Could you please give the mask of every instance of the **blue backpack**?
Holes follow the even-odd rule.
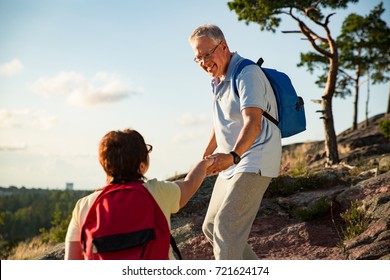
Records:
[[[233,74],[233,89],[236,94],[239,95],[237,88],[237,76],[245,66],[254,64],[259,66],[265,74],[270,83],[275,95],[276,101],[277,102],[279,121],[274,118],[267,112],[263,112],[263,115],[279,127],[281,131],[282,138],[290,137],[303,131],[306,130],[306,121],[304,107],[304,102],[302,97],[298,96],[292,84],[290,79],[286,74],[273,69],[260,67],[264,61],[261,57],[256,63],[248,59],[243,59],[236,68],[236,70]]]

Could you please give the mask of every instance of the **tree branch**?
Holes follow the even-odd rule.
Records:
[[[354,78],[345,71],[342,69],[340,68],[338,69],[340,73],[341,72],[348,80],[353,80],[353,81],[357,80]]]
[[[334,15],[336,13],[332,13],[330,14],[326,17],[324,25],[327,26],[328,26],[330,17]]]
[[[330,35],[330,32],[328,26],[311,18],[310,19],[318,25],[319,25],[324,28],[327,35],[327,38],[322,37],[320,36],[312,30],[301,20],[296,16],[293,13],[293,7],[290,7],[289,15],[296,21],[298,22],[299,27],[301,31],[309,41],[315,50],[326,57],[330,58],[334,57],[332,53],[325,50],[317,45],[316,40],[318,40],[323,43],[328,43],[329,47],[330,45],[331,50],[334,49],[334,42]],[[334,14],[328,15],[328,19],[329,17]]]
[[[301,31],[309,41],[315,50],[317,51],[326,57],[330,58],[332,55],[331,53],[318,46],[316,43],[316,39],[320,39],[320,41],[328,43],[328,42],[325,38],[325,41],[323,37],[322,40],[313,32],[305,25],[305,23],[298,19],[298,24],[300,28]]]
[[[327,39],[320,36],[310,29],[305,23],[292,13],[292,10],[293,8],[290,8],[290,10],[289,15],[295,20],[299,23],[301,23],[310,34],[310,35],[314,40],[318,40],[317,39],[324,43],[326,43],[328,42]],[[296,8],[294,9],[296,9],[300,10],[304,12],[303,10]],[[323,27],[322,24],[321,26]],[[301,30],[302,32],[302,27]]]

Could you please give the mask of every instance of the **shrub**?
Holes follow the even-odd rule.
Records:
[[[343,232],[344,240],[348,240],[353,238],[359,235],[365,231],[368,227],[368,220],[366,217],[365,213],[361,208],[362,203],[357,201],[351,203],[351,207],[343,213],[342,212],[341,216],[345,223],[345,230],[341,231]]]
[[[288,173],[289,175],[294,177],[307,175],[308,173],[308,167],[306,162],[301,161],[297,161],[294,165],[292,169],[291,167]]]
[[[384,120],[384,119],[379,121],[379,125],[381,130],[381,132],[386,138],[390,138],[390,120]]]
[[[319,175],[313,174],[315,175],[309,175],[300,177],[280,176],[273,178],[267,191],[267,196],[275,197],[278,196],[288,196],[295,193],[302,191],[307,191],[311,190],[320,189],[328,186],[333,183],[326,178]]]
[[[43,242],[48,242],[46,243],[53,242],[55,243],[60,242],[64,242],[65,240],[67,229],[71,218],[71,214],[60,212],[62,211],[56,210],[53,215],[53,220],[51,221],[52,227],[48,230],[47,231],[44,227],[40,229],[41,235]]]
[[[319,200],[312,205],[306,208],[299,208],[294,211],[296,215],[303,219],[305,221],[310,221],[321,217],[329,211],[330,206],[329,204],[323,196]]]

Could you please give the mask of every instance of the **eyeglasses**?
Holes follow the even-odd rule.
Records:
[[[198,56],[193,59],[195,61],[193,62],[200,63],[202,61],[204,62],[205,60],[210,58],[216,50],[218,47],[223,41],[220,41],[216,46],[207,53],[206,54],[202,56]]]
[[[147,152],[150,153],[152,152],[153,148],[153,146],[149,144],[146,144]]]

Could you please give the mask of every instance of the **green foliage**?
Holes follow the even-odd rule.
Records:
[[[76,191],[54,190],[15,188],[17,187],[4,188],[0,187],[0,242],[0,256],[5,249],[21,241],[38,235],[42,232],[46,241],[60,242],[64,240],[69,219],[75,204],[78,199],[90,193],[90,191]]]
[[[283,196],[288,196],[295,193],[302,191],[312,190],[319,189],[323,188],[335,183],[325,177],[318,175],[307,175],[299,177],[283,176],[276,177],[278,178],[273,178],[267,191],[267,195],[272,197]]]
[[[355,75],[354,79],[358,81],[359,77],[369,73],[371,74],[371,78],[374,83],[380,83],[388,81],[389,77],[386,73],[390,63],[390,56],[389,52],[390,44],[390,30],[385,21],[380,18],[384,12],[383,3],[380,3],[365,17],[352,13],[344,20],[340,34],[337,39],[337,43],[340,53],[340,67],[344,69],[344,74],[347,70],[351,70]],[[351,79],[349,75],[343,75],[345,79]]]
[[[51,242],[55,243],[60,242],[64,242],[66,235],[67,230],[71,217],[71,213],[62,212],[59,210],[55,210],[54,214],[53,215],[53,220],[51,221],[52,227],[48,230],[44,228],[41,228],[40,231],[42,235],[42,238],[44,242]]]
[[[289,170],[288,173],[291,176],[295,177],[304,176],[308,175],[308,170],[307,163],[303,161],[297,161],[294,166],[294,167]]]
[[[365,231],[368,227],[368,220],[365,215],[364,211],[360,208],[361,204],[361,202],[356,201],[351,203],[351,208],[341,214],[341,217],[344,221],[346,225],[345,230],[342,231],[344,236],[344,240],[348,240],[353,238],[359,235]]]
[[[337,85],[335,95],[344,98],[352,93],[351,89],[359,85],[359,78],[369,72],[373,83],[379,83],[386,82],[389,78],[385,73],[389,66],[390,60],[390,56],[388,51],[390,47],[390,30],[387,26],[385,21],[380,18],[384,11],[382,2],[365,17],[355,14],[350,14],[344,21],[342,27],[341,32],[336,41],[339,52],[339,74],[337,77]],[[301,61],[298,65],[298,67],[306,66],[309,72],[313,73],[315,69],[319,69],[320,73],[316,82],[319,87],[324,88],[327,80],[327,73],[329,70],[329,62],[325,57],[315,52],[309,52],[305,54],[301,53]],[[329,46],[326,44],[320,44],[321,48],[329,51]],[[348,73],[349,69],[352,73]]]
[[[300,67],[307,66],[308,70],[311,74],[317,69],[319,69],[325,72],[327,72],[329,67],[328,66],[329,63],[326,57],[315,52],[309,52],[304,54],[302,53],[300,54],[301,62],[296,66]],[[325,44],[321,47],[327,49],[329,45]]]
[[[381,120],[379,123],[379,124],[381,131],[381,132],[385,137],[390,138],[390,120]]]
[[[265,30],[275,32],[280,24],[282,15],[290,15],[296,17],[306,17],[314,21],[320,21],[325,19],[327,17],[321,12],[327,9],[342,9],[347,8],[348,3],[355,3],[359,0],[338,0],[340,1],[332,0],[325,1],[307,0],[300,0],[296,1],[284,0],[272,1],[274,0],[235,0],[227,3],[230,10],[235,11],[240,21],[244,19],[247,24],[250,22],[254,22],[259,24],[261,30]]]
[[[325,88],[328,79],[329,63],[328,59],[326,57],[315,52],[310,52],[306,53],[301,53],[300,56],[301,61],[296,65],[299,67],[305,67],[306,65],[308,71],[313,74],[315,70],[319,70],[317,79],[315,83],[317,84],[319,88]],[[353,93],[349,87],[353,84],[353,80],[348,77],[342,75],[338,75],[336,84],[335,95],[337,97],[345,98]],[[329,50],[328,44],[321,44],[321,49]]]
[[[308,207],[295,209],[294,213],[305,221],[310,221],[314,220],[323,216],[327,213],[330,208],[329,204],[324,197],[322,197],[316,202]]]

